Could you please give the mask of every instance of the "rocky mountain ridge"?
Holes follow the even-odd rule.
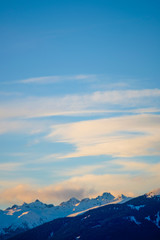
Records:
[[[103,193],[103,195],[95,198],[86,198],[81,200],[81,201],[75,198],[72,198],[65,202],[62,202],[59,206],[55,206],[52,204],[47,204],[43,203],[37,199],[36,201],[28,204],[26,203],[20,206],[14,205],[11,207],[4,210],[0,210],[0,233],[1,239],[5,237],[10,236],[10,234],[18,232],[22,232],[33,228],[60,217],[65,217],[72,214],[77,214],[77,216],[79,212],[84,212],[89,209],[105,205],[106,204],[115,203],[120,202],[118,203],[124,202],[131,199],[123,195],[116,197],[109,193]]]

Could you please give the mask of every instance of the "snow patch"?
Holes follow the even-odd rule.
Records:
[[[135,210],[139,211],[139,209],[145,207],[145,205],[141,205],[137,206],[133,205],[128,205],[131,209],[135,209]]]
[[[16,212],[18,212],[22,210],[20,209],[9,209],[7,213],[5,214],[8,215],[12,215]]]
[[[77,206],[75,207],[79,206],[80,202],[74,205]]]
[[[20,218],[24,215],[28,214],[30,212],[25,212],[23,213],[19,216],[17,217]]]
[[[160,229],[160,212],[156,212],[158,213],[154,216],[157,218],[153,221],[154,220],[151,220],[150,216],[144,218],[149,221],[150,221],[154,224]]]
[[[133,222],[138,225],[142,224],[140,223],[142,222],[138,222],[135,218],[134,216],[129,216],[128,219],[132,222]]]
[[[160,213],[158,211],[156,215],[156,220],[154,222],[157,227],[160,228],[160,223],[159,225],[160,221]]]
[[[151,221],[151,220],[150,216],[144,218],[147,219],[145,220]]]

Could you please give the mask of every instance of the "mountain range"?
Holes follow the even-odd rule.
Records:
[[[76,198],[72,198],[66,202],[63,202],[57,206],[45,204],[37,200],[35,202],[28,204],[25,203],[20,206],[15,205],[0,212],[1,239],[6,239],[11,237],[15,240],[19,240],[36,239],[40,240],[59,239],[64,239],[68,240],[75,239],[131,239],[137,232],[138,236],[144,235],[141,239],[145,236],[145,240],[151,233],[153,239],[160,239],[160,188],[159,190],[150,192],[142,196],[138,197],[132,199],[122,195],[117,198],[109,193],[105,193],[101,196],[91,199],[87,198],[80,201]],[[124,237],[129,235],[126,233],[131,234],[130,238]]]
[[[91,208],[101,206],[105,204],[123,202],[124,202],[131,198],[121,195],[117,198],[112,195],[113,194],[107,193],[103,193],[103,195],[92,199],[86,198],[81,200],[81,201],[75,198],[72,198],[65,202],[62,202],[59,206],[55,206],[52,204],[47,204],[43,203],[38,200],[29,204],[25,203],[22,206],[14,205],[11,207],[4,210],[4,211],[0,210],[0,239],[6,238],[13,235],[27,230],[43,224],[43,223],[48,222],[54,219],[67,216],[72,214],[75,215],[80,212],[83,212]]]

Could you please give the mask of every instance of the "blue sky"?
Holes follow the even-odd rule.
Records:
[[[110,191],[116,194],[122,193],[134,195],[143,193],[159,186],[160,178],[159,174],[160,168],[160,136],[160,73],[159,69],[160,59],[160,30],[159,1],[61,1],[0,1],[0,25],[1,37],[0,52],[1,56],[0,65],[0,189],[1,196],[0,207],[2,208],[12,204],[32,201],[38,198],[42,201],[56,203],[74,196],[81,199],[88,196],[92,197],[105,191]]]

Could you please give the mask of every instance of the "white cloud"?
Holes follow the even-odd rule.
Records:
[[[42,121],[36,121],[18,120],[0,120],[0,134],[11,133],[13,133],[32,134],[30,135],[35,134],[43,132],[46,132],[48,129],[48,121],[46,125],[46,121],[40,122]]]
[[[160,90],[158,89],[145,89],[141,90],[120,90],[100,92],[96,92],[93,94],[92,94],[91,98],[93,102],[105,103],[120,104],[127,104],[126,100],[131,102],[134,100],[135,102],[136,98],[138,101],[143,98],[150,97],[160,97]]]
[[[133,111],[137,110],[142,108],[148,108],[156,110],[157,106],[155,99],[160,98],[160,89],[145,89],[143,90],[128,90],[96,92],[90,94],[82,95],[67,95],[63,97],[33,97],[8,101],[2,103],[0,109],[0,119],[12,118],[27,118],[40,117],[68,115],[70,116],[75,115],[102,114],[100,113],[119,111],[117,112],[126,111],[128,108],[131,113],[131,107],[134,108]],[[145,109],[141,110],[145,112]],[[126,110],[123,108],[127,108]]]
[[[63,157],[69,158],[74,157],[97,155],[112,155],[122,157],[140,156],[149,155],[160,155],[160,148],[159,144],[160,140],[160,115],[138,115],[134,116],[127,116],[104,119],[96,120],[85,121],[67,124],[63,124],[55,126],[53,126],[52,131],[48,136],[51,141],[64,142],[71,144],[73,144],[76,148],[75,152],[73,152]]]
[[[137,174],[137,172],[142,172],[142,174],[157,175],[159,175],[160,169],[160,163],[154,163],[150,162],[150,163],[138,161],[123,159],[120,159],[116,160],[112,160],[111,163],[112,164],[116,166],[119,166],[118,171],[120,172],[124,171],[125,172],[133,172]]]
[[[3,196],[4,197],[0,199],[0,203],[4,205],[9,204],[19,204],[19,203],[35,201],[36,199],[40,199],[40,200],[45,202],[54,203],[58,201],[68,200],[71,196],[83,198],[84,196],[84,189],[83,189],[78,186],[76,187],[77,186],[68,185],[68,187],[59,185],[55,185],[41,188],[36,187],[38,186],[33,186],[26,184],[18,184],[18,185],[4,189],[3,188],[0,192]]]
[[[43,187],[35,186],[37,185],[20,184],[6,188],[3,187],[0,191],[0,195],[4,197],[0,199],[0,204],[15,204],[19,203],[35,201],[37,198],[44,202],[56,204],[69,199],[71,197],[76,197],[80,199],[87,197],[94,197],[107,191],[117,195],[121,193],[128,194],[136,195],[143,194],[155,188],[159,188],[160,177],[159,172],[154,172],[154,169],[151,174],[146,175],[141,173],[140,175],[118,174],[105,174],[103,175],[85,174],[82,176],[73,177],[58,184],[55,184]],[[157,168],[156,164],[153,168]]]
[[[46,84],[60,82],[65,81],[80,80],[84,80],[96,78],[96,75],[86,74],[81,74],[77,75],[71,75],[65,76],[67,75],[62,76],[56,75],[58,76],[47,76],[39,77],[29,78],[17,81],[13,82],[15,83],[28,84],[34,83],[39,84]]]
[[[56,184],[52,184],[47,186],[43,186],[39,185],[33,183],[33,180],[29,179],[21,179],[21,184],[16,183],[19,181],[11,181],[9,182],[1,181],[0,190],[0,195],[4,197],[0,199],[0,203],[7,205],[23,203],[24,201],[29,202],[33,201],[38,198],[42,201],[56,204],[62,201],[67,200],[71,197],[76,197],[80,199],[87,197],[94,197],[106,191],[117,195],[121,193],[128,194],[136,195],[143,194],[153,189],[159,187],[160,177],[159,173],[160,171],[160,163],[149,163],[134,161],[131,159],[116,159],[114,160],[107,161],[97,165],[72,167],[68,173],[66,169],[61,169],[63,170],[59,173],[68,177],[68,179],[60,182]],[[10,163],[1,165],[5,170],[11,167],[13,171],[18,167],[22,167],[15,164]],[[107,173],[97,175],[92,172],[98,169],[102,169]],[[114,173],[107,172],[111,166],[116,166]],[[134,174],[129,174],[131,170]]]

